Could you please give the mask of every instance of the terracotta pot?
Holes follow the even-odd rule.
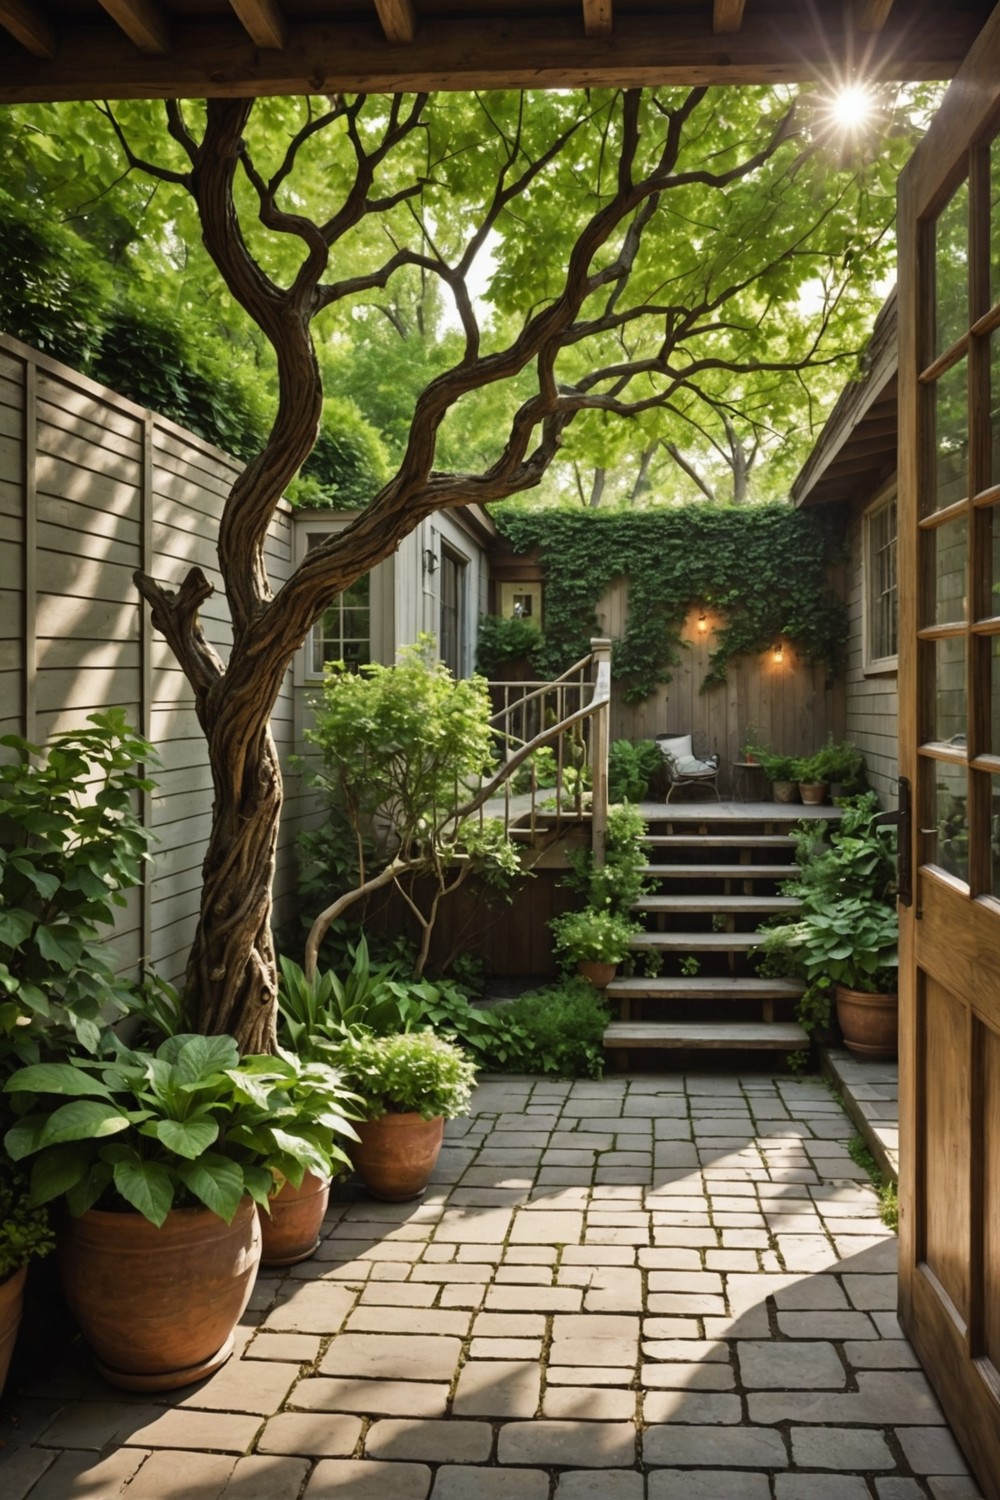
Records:
[[[24,1289],[27,1272],[27,1266],[21,1266],[0,1284],[0,1392],[2,1392],[9,1367],[22,1315]]]
[[[603,989],[611,982],[617,972],[617,964],[608,962],[596,960],[579,960],[577,966],[578,973],[585,978],[596,988]]]
[[[386,1113],[377,1119],[355,1124],[360,1143],[351,1146],[350,1153],[354,1167],[372,1196],[387,1201],[405,1201],[419,1196],[425,1189],[438,1158],[443,1140],[444,1118],[439,1116],[429,1120],[414,1112]]]
[[[825,802],[827,793],[827,786],[825,782],[811,783],[799,782],[798,787],[802,803],[808,805],[818,805]]]
[[[168,1390],[197,1381],[223,1364],[233,1350],[233,1331],[249,1300],[260,1259],[260,1233],[255,1204],[247,1196],[229,1225],[205,1208],[173,1209],[160,1229],[136,1213],[93,1210],[61,1224],[57,1238],[58,1266],[67,1302],[95,1356],[99,1371],[113,1384],[127,1389]]]
[[[796,782],[778,780],[771,783],[772,796],[776,802],[785,803],[792,803],[796,798],[798,789]]]
[[[278,1266],[297,1263],[313,1255],[319,1244],[320,1230],[328,1204],[331,1180],[306,1171],[299,1189],[286,1180],[278,1192],[269,1197],[270,1214],[260,1210],[259,1215],[262,1244],[262,1264]]]
[[[854,1054],[875,1059],[891,1059],[897,1056],[898,999],[897,993],[867,993],[857,991],[838,985],[836,991],[837,1018],[844,1036],[845,1046]]]

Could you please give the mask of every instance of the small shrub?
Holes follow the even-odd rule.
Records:
[[[496,1006],[490,1014],[503,1029],[507,1045],[506,1057],[501,1066],[508,1071],[521,1071],[568,1077],[601,1078],[604,1066],[603,1035],[610,1018],[609,1010],[599,993],[587,981],[568,979],[559,984],[526,993],[515,999]]]

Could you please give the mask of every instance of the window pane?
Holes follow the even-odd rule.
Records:
[[[990,429],[991,433],[989,486],[1000,484],[1000,331],[995,330],[990,336],[990,357],[989,361],[990,377]],[[1000,236],[1000,224],[995,232]]]
[[[936,741],[950,743],[964,749],[967,725],[966,672],[966,643],[964,637],[935,641],[934,708],[934,719],[931,738]]]
[[[965,767],[938,763],[933,766],[935,785],[935,812],[936,834],[930,838],[931,847],[927,852],[928,860],[942,866],[946,871],[967,882],[968,874],[967,772]]]
[[[935,586],[933,624],[960,623],[966,620],[968,603],[968,551],[967,546],[968,524],[967,517],[962,517],[936,528],[927,535],[927,543],[933,555]]]
[[[991,891],[994,896],[1000,897],[1000,776],[991,776],[991,818],[990,829],[992,878],[991,883]]]
[[[933,412],[934,432],[933,492],[929,509],[937,510],[965,497],[967,490],[968,459],[967,362],[963,357],[935,383]]]
[[[935,226],[935,356],[940,355],[968,330],[968,184],[963,182],[939,216]]]
[[[868,655],[871,662],[896,656],[897,652],[897,571],[896,548],[896,502],[892,502],[870,515],[868,528],[867,586],[868,631]]]

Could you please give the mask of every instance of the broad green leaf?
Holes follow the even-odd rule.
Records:
[[[32,1165],[31,1178],[31,1193],[34,1203],[45,1203],[69,1191],[85,1176],[92,1159],[92,1147],[82,1142],[75,1146],[70,1145],[44,1150],[36,1158]]]
[[[180,1082],[190,1084],[205,1079],[234,1067],[238,1061],[239,1049],[234,1039],[227,1036],[186,1035],[171,1039],[179,1044],[174,1052],[173,1059]]]
[[[69,1064],[45,1063],[28,1066],[19,1070],[10,1077],[5,1086],[5,1092],[51,1093],[56,1095],[110,1098],[110,1092],[102,1081],[86,1070]]]
[[[48,1119],[40,1134],[39,1147],[70,1141],[102,1139],[128,1129],[132,1123],[131,1119],[113,1104],[86,1100],[78,1100],[60,1107]]]
[[[219,1127],[214,1121],[204,1120],[160,1120],[154,1124],[154,1133],[163,1145],[176,1154],[190,1160],[196,1160],[218,1139]]]
[[[45,1115],[35,1114],[23,1118],[8,1130],[4,1137],[4,1148],[13,1161],[20,1161],[38,1149],[41,1143],[41,1136],[49,1118]]]
[[[191,1193],[227,1223],[232,1221],[245,1191],[244,1173],[237,1164],[215,1153],[208,1153],[196,1162],[178,1162],[177,1174]]]
[[[174,1198],[174,1188],[170,1171],[160,1163],[138,1160],[116,1162],[113,1171],[114,1185],[121,1196],[149,1221],[160,1228],[172,1206]]]
[[[66,969],[70,969],[80,961],[83,951],[83,940],[77,932],[57,925],[40,924],[36,930],[35,938],[40,952],[45,959]]]

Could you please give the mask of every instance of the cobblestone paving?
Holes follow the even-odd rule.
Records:
[[[318,1258],[259,1281],[240,1337],[239,1356],[204,1384],[159,1400],[126,1397],[103,1383],[85,1362],[19,1398],[3,1430],[2,1500],[219,1500],[730,1500],[974,1500],[979,1494],[895,1318],[895,1239],[879,1222],[874,1192],[845,1149],[854,1128],[819,1080],[669,1075],[568,1083],[506,1078],[480,1084],[473,1117],[452,1123],[433,1187],[419,1204],[391,1206],[348,1195],[332,1207]]]

